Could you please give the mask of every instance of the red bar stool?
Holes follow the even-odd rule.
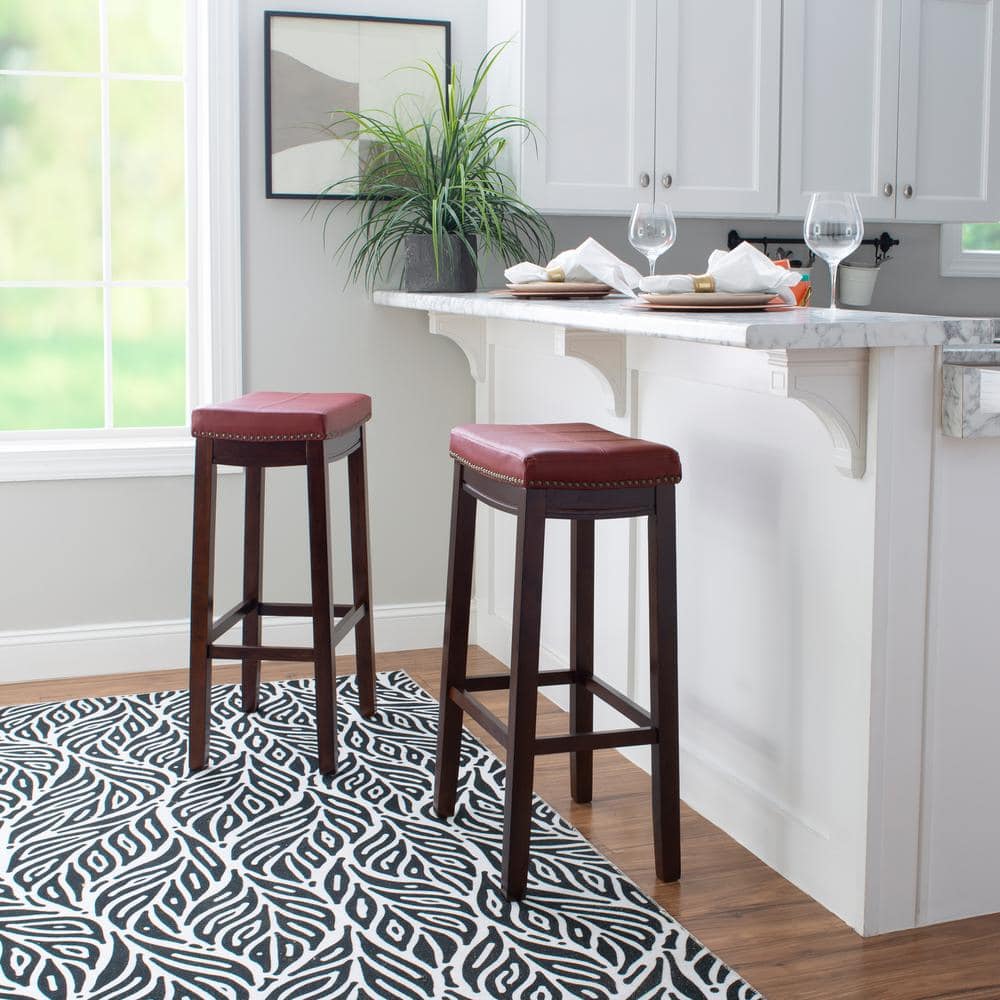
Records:
[[[463,712],[467,713],[506,748],[507,757],[501,886],[508,899],[521,899],[526,888],[535,755],[570,752],[572,798],[582,803],[591,801],[593,750],[611,747],[651,745],[655,868],[658,879],[672,881],[680,878],[680,834],[677,681],[675,514],[674,486],[682,478],[679,455],[667,446],[625,437],[588,424],[468,425],[453,429],[449,447],[455,462],[434,808],[442,818],[454,814]],[[643,515],[648,517],[651,709],[649,713],[593,675],[594,581],[594,520]],[[471,677],[466,674],[476,509],[477,500],[518,517],[510,673]],[[538,672],[545,518],[571,519],[571,611],[570,670]],[[572,684],[569,736],[536,737],[536,706],[538,685]],[[601,732],[592,731],[595,694],[640,728]],[[509,689],[509,712],[506,726],[474,696],[477,691]]]
[[[366,717],[375,713],[375,675],[371,614],[365,442],[364,425],[371,416],[371,398],[360,394],[255,392],[225,403],[197,408],[192,415],[192,434],[196,437],[191,616],[189,761],[195,772],[207,765],[210,733],[211,667],[212,658],[241,659],[243,710],[257,711],[261,660],[314,661],[319,764],[321,772],[332,775],[336,768],[336,691],[335,646],[354,628],[360,708]],[[312,594],[310,603],[276,603],[261,601],[264,468],[306,465]],[[214,537],[217,464],[246,467],[243,600],[216,621],[213,615]],[[349,497],[353,582],[353,605],[331,604],[328,463],[346,457],[348,461]],[[313,647],[275,647],[262,645],[261,617],[310,615],[313,625]],[[216,640],[242,621],[242,644],[220,646]]]

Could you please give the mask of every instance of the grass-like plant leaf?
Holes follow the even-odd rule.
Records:
[[[377,112],[338,111],[329,131],[349,125],[350,140],[371,144],[357,174],[330,185],[323,193],[335,193],[339,187],[357,187],[357,222],[337,249],[338,256],[349,256],[348,281],[362,281],[369,290],[392,268],[407,235],[430,235],[438,274],[451,245],[448,236],[456,236],[475,258],[472,241],[475,237],[479,250],[508,264],[523,260],[547,260],[555,249],[551,229],[543,217],[519,197],[514,182],[502,165],[502,155],[510,142],[533,139],[533,124],[523,117],[505,114],[503,109],[475,110],[488,74],[505,45],[492,47],[480,61],[466,90],[455,73],[447,84],[433,64],[423,63],[418,69],[431,77],[437,106],[414,114],[399,101],[391,111]],[[324,239],[336,206],[328,211],[323,227]]]

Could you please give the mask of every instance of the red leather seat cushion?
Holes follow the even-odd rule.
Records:
[[[650,485],[681,480],[681,464],[677,452],[664,445],[623,436],[586,423],[515,425],[470,424],[453,428],[450,439],[450,452],[458,461],[489,476],[530,488],[565,488],[590,489]]]
[[[367,421],[371,415],[371,398],[367,395],[351,393],[295,393],[262,391],[248,394],[231,401],[196,408],[192,414],[192,435],[237,440],[302,440],[331,438],[347,432]]]

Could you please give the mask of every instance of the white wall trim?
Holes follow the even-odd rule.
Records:
[[[0,676],[4,684],[167,669],[187,668],[189,625],[187,619],[84,625],[41,630],[0,631]],[[374,620],[376,652],[387,652],[440,647],[444,629],[444,602],[376,606]],[[290,645],[312,645],[311,626],[307,618],[265,619],[265,641]],[[337,654],[353,654],[353,632],[337,648]],[[473,603],[470,642],[475,642],[475,607]]]
[[[201,264],[193,284],[198,313],[194,323],[199,332],[198,384],[196,394],[199,402],[226,400],[242,393],[242,243],[240,165],[240,69],[239,0],[195,0],[198,21],[197,48],[197,147],[199,240],[198,253]]]
[[[193,470],[193,439],[186,435],[163,439],[76,441],[62,439],[51,442],[32,441],[6,446],[0,455],[0,481],[10,482],[52,480],[190,475]]]
[[[65,480],[192,476],[194,464],[194,439],[186,431],[182,434],[160,438],[152,437],[118,438],[113,441],[56,439],[49,441],[24,442],[0,449],[0,482],[23,482]],[[243,471],[241,467],[217,466],[220,474],[235,474]]]
[[[696,751],[685,740],[680,747],[681,779],[681,799],[694,811],[711,818],[711,822],[856,930],[862,932],[853,899],[853,887],[840,876],[843,866],[838,856],[840,846],[830,834],[738,776],[721,764]]]
[[[962,248],[962,223],[941,225],[940,248],[940,267],[942,276],[971,277],[1000,277],[1000,251],[967,251]]]

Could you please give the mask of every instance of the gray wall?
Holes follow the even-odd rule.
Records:
[[[351,202],[340,203],[327,230],[327,250],[321,237],[325,209],[307,219],[310,202],[265,199],[263,147],[263,10],[272,9],[352,13],[360,10],[356,2],[323,0],[245,0],[242,9],[242,89],[245,376],[247,390],[267,388],[370,393],[374,401],[374,417],[369,427],[369,480],[375,600],[379,605],[441,600],[443,593],[451,480],[447,444],[449,428],[473,415],[473,389],[464,357],[452,343],[429,335],[426,315],[374,307],[363,287],[345,287],[346,267],[332,256],[348,229],[352,212]],[[298,469],[274,475],[273,503],[267,512],[274,523],[266,553],[268,579],[286,592],[307,594],[303,475]],[[436,0],[421,7],[419,16],[451,20],[453,62],[471,69],[485,47],[485,1]],[[363,10],[385,16],[415,16],[412,2],[393,0]],[[336,583],[343,587],[350,578],[342,558]],[[343,518],[339,519],[339,538],[346,545]]]

